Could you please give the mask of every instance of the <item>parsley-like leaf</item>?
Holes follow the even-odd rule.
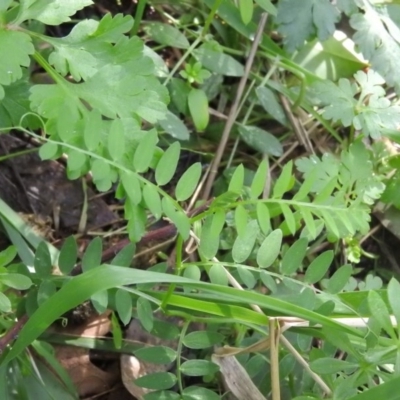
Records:
[[[23,69],[20,67],[28,67],[30,64],[30,59],[29,55],[34,53],[34,47],[29,36],[22,32],[7,30],[0,30],[0,52],[3,56],[0,65],[0,101],[4,96],[4,90],[2,86],[11,84],[23,77]],[[10,53],[9,49],[14,49]]]
[[[354,41],[359,47],[364,57],[369,60],[373,68],[385,78],[388,84],[395,86],[396,90],[400,92],[400,48],[398,43],[399,29],[388,16],[383,14],[387,10],[383,6],[381,13],[371,7],[367,7],[363,14],[359,13],[353,14],[350,20],[350,25],[357,31],[353,37]]]
[[[93,0],[67,0],[69,1],[61,0],[21,0],[20,8],[15,24],[19,24],[25,20],[34,19],[48,25],[58,25],[64,22],[71,21],[70,16],[74,15],[78,11],[89,5],[93,4]]]
[[[338,20],[339,14],[338,10],[333,6],[329,0],[305,0],[299,1],[283,0],[279,2],[277,20],[279,32],[284,36],[284,43],[287,50],[292,52],[303,45],[305,41],[311,38],[317,33],[318,37],[321,41],[328,39],[335,32],[335,24]]]

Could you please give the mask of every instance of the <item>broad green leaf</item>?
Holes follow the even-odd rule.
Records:
[[[42,241],[39,245],[36,251],[34,259],[34,264],[35,270],[38,275],[42,277],[46,277],[51,275],[53,270],[52,263],[50,253],[48,248],[46,242]]]
[[[15,245],[10,245],[12,246],[9,246],[4,250],[0,252],[0,267],[4,267],[11,263],[15,258],[17,254],[17,249]]]
[[[44,280],[40,283],[37,295],[37,302],[39,306],[49,299],[51,297],[56,293],[57,289],[53,281],[48,280]]]
[[[175,173],[178,163],[180,155],[180,143],[176,141],[171,145],[168,148],[164,153],[158,163],[155,172],[155,177],[157,184],[161,186],[167,184],[172,178]]]
[[[64,275],[68,275],[72,270],[76,262],[78,254],[78,250],[76,241],[74,237],[70,235],[64,242],[61,248],[58,261],[58,265],[61,271]]]
[[[388,285],[387,289],[387,293],[389,302],[392,312],[396,319],[397,323],[397,329],[399,333],[400,331],[400,295],[399,297],[400,289],[400,284],[395,278],[391,278]]]
[[[178,393],[171,391],[167,390],[163,390],[161,391],[152,391],[148,393],[147,393],[143,396],[143,400],[181,400],[182,398]]]
[[[111,170],[110,168],[110,164],[105,161],[102,159],[94,159],[92,163],[91,164],[91,169],[94,181],[100,181],[106,179],[110,179]]]
[[[263,159],[259,166],[258,167],[253,179],[250,190],[251,196],[252,199],[256,199],[262,194],[267,183],[268,175],[268,164],[267,159]]]
[[[311,263],[308,267],[306,271],[304,279],[306,283],[314,284],[320,281],[325,275],[331,265],[334,255],[333,251],[329,250],[317,256]]]
[[[319,374],[333,374],[338,373],[342,371],[353,371],[359,367],[357,363],[353,363],[343,360],[332,358],[320,358],[310,362],[310,366],[313,371]]]
[[[142,297],[140,297],[137,301],[136,308],[137,306],[137,312],[138,318],[145,330],[146,329],[150,333],[153,328],[154,324],[154,320],[153,313],[150,302],[146,299]]]
[[[110,264],[113,265],[123,267],[128,267],[132,264],[133,258],[135,254],[136,246],[134,243],[130,243],[122,249],[118,253],[113,259]]]
[[[155,218],[157,220],[161,218],[162,212],[162,207],[159,193],[158,192],[154,185],[150,183],[145,183],[143,187],[143,193],[142,191],[143,198],[146,204],[146,205]]]
[[[83,256],[82,261],[82,270],[85,272],[96,267],[100,266],[102,257],[102,251],[103,247],[101,237],[97,237],[91,241],[88,246]]]
[[[308,241],[314,240],[317,236],[317,228],[312,214],[309,210],[304,207],[304,208],[301,209],[301,215],[304,221],[305,227],[303,231],[302,232],[302,237],[304,231],[304,236],[308,238],[310,240]],[[319,231],[318,234],[320,233]],[[321,224],[322,225],[322,221]],[[322,230],[322,226],[321,227]]]
[[[149,167],[153,158],[154,153],[158,142],[158,137],[157,132],[154,128],[146,133],[140,141],[134,155],[133,164],[134,167],[137,172],[145,172]]]
[[[178,140],[185,141],[190,139],[190,134],[188,129],[181,119],[171,112],[169,110],[166,115],[166,118],[159,121],[159,125],[173,138]]]
[[[261,270],[260,273],[260,278],[263,284],[273,293],[277,291],[277,286],[276,282],[273,277],[264,270]]]
[[[260,268],[267,268],[271,266],[278,256],[280,252],[282,240],[282,232],[280,229],[276,229],[269,234],[264,240],[259,249],[257,253],[257,263]]]
[[[188,239],[190,232],[190,221],[188,217],[184,212],[180,210],[176,210],[175,207],[170,198],[164,197],[162,200],[162,207],[166,216],[171,219],[171,220],[184,240]]]
[[[278,157],[283,154],[283,148],[281,144],[277,138],[268,132],[260,128],[253,126],[245,126],[241,125],[239,128],[239,132],[242,139],[251,147],[261,153],[270,155]]]
[[[177,355],[176,351],[168,347],[164,346],[154,346],[150,347],[144,347],[138,350],[134,353],[136,357],[142,361],[151,363],[156,364],[168,364],[176,360]]]
[[[126,290],[122,289],[117,289],[116,293],[115,294],[115,304],[116,310],[120,319],[125,326],[130,322],[132,315],[132,300],[131,296]]]
[[[294,243],[286,252],[282,260],[281,266],[281,270],[282,274],[287,275],[291,275],[295,273],[299,269],[306,254],[308,244],[306,239],[302,238]]]
[[[103,123],[101,114],[97,110],[93,110],[85,116],[85,124],[83,132],[83,137],[86,148],[90,151],[95,151],[98,147],[101,141],[102,137],[102,131]],[[113,126],[116,122],[115,120]]]
[[[330,212],[323,210],[320,211],[320,212],[323,219],[325,223],[327,228],[338,238],[340,238],[340,234],[336,223]]]
[[[194,50],[193,54],[196,58],[202,65],[210,71],[221,75],[239,77],[243,76],[244,70],[244,66],[234,58],[228,54],[224,54],[223,51],[218,44],[207,42],[198,48]]]
[[[153,22],[145,26],[146,33],[155,41],[161,44],[182,49],[186,49],[189,47],[189,43],[185,35],[173,26],[168,24],[157,22]]]
[[[150,373],[139,378],[134,381],[135,385],[149,389],[158,390],[163,390],[171,388],[176,384],[177,379],[175,375],[171,373],[167,372],[153,372],[155,373]]]
[[[379,399],[392,400],[399,400],[399,395],[397,390],[400,384],[400,377],[396,377],[384,382],[383,382],[376,386],[372,386],[372,387],[348,399],[349,400],[375,400]]]
[[[0,50],[1,54],[8,54],[7,58],[3,60],[0,66],[0,101],[4,98],[4,92],[3,85],[8,85],[22,78],[23,74],[23,71],[21,67],[28,67],[31,61],[29,55],[33,54],[35,50],[30,37],[26,33],[14,30],[8,30],[2,29],[0,32]]]
[[[283,168],[281,173],[274,185],[272,197],[276,199],[281,199],[284,194],[291,189],[291,188],[293,184],[293,179],[292,174],[293,162],[289,161]]]
[[[276,98],[272,90],[266,87],[259,86],[256,90],[256,94],[260,102],[263,107],[272,117],[283,125],[286,126],[288,123],[285,113],[282,107]]]
[[[261,202],[257,202],[256,210],[257,214],[257,218],[259,225],[261,229],[264,234],[268,234],[271,230],[270,215],[269,210],[267,205]]]
[[[246,228],[248,221],[248,213],[247,211],[242,204],[240,204],[236,207],[234,216],[235,222],[235,226],[239,237],[243,237],[246,232]]]
[[[270,14],[274,16],[276,16],[277,12],[276,7],[272,4],[270,0],[255,0],[255,3],[259,5],[265,11]]]
[[[208,271],[208,275],[210,279],[210,282],[215,284],[227,286],[228,284],[228,279],[227,274],[225,269],[222,265],[218,264],[215,264],[211,266],[211,267]]]
[[[196,188],[200,179],[202,170],[201,163],[195,163],[189,167],[181,177],[178,182],[176,186],[175,192],[175,196],[178,201],[183,201],[188,199],[192,195]]]
[[[118,161],[122,159],[124,154],[126,150],[125,143],[125,136],[124,127],[120,119],[117,119],[112,122],[111,126],[110,131],[107,138],[107,148],[109,153],[111,157],[114,161]]]
[[[59,25],[62,23],[70,21],[70,16],[74,15],[78,11],[89,5],[93,4],[93,0],[71,0],[66,2],[63,0],[24,0],[22,3],[17,19],[14,23],[18,24],[26,20],[35,19],[47,25]]]
[[[0,282],[5,285],[13,288],[19,290],[26,290],[30,288],[32,286],[32,282],[30,278],[24,275],[15,273],[0,273]]]
[[[257,281],[254,276],[253,273],[244,267],[240,266],[237,266],[237,271],[241,280],[245,286],[246,286],[250,289],[253,289],[257,282]]]
[[[1,291],[0,293],[0,311],[7,313],[11,312],[12,309],[10,300],[9,300],[7,296],[5,296]]]
[[[125,191],[127,195],[131,201],[134,205],[138,205],[140,202],[142,198],[142,193],[141,189],[140,182],[136,174],[131,172],[126,172],[124,171],[121,175],[121,181],[123,185]]]
[[[329,280],[327,286],[328,292],[333,294],[338,293],[344,288],[348,281],[353,271],[353,269],[351,265],[343,265],[336,271],[335,272]]]
[[[190,279],[195,280],[200,280],[201,278],[201,272],[200,268],[196,265],[188,265],[185,269],[183,275],[184,276]]]
[[[212,375],[219,371],[219,366],[210,361],[206,360],[187,360],[181,364],[180,369],[183,374],[187,376],[197,376]]]
[[[182,399],[185,400],[221,400],[221,398],[216,392],[211,390],[204,387],[196,386],[191,386],[186,388],[182,391],[183,395]]]
[[[241,193],[243,187],[244,181],[244,169],[243,164],[239,164],[241,165],[237,166],[231,178],[229,185],[228,191],[230,192]]]
[[[239,263],[243,263],[250,255],[254,247],[257,237],[259,233],[259,229],[257,220],[252,220],[248,222],[242,235],[238,235],[235,240],[232,250],[232,257],[235,262]]]
[[[381,296],[375,291],[371,290],[368,294],[368,304],[370,311],[372,315],[376,320],[379,324],[381,328],[385,330],[390,336],[393,339],[397,339],[391,320],[389,312],[387,307]]]
[[[240,13],[243,23],[247,25],[252,19],[253,11],[253,0],[239,0],[239,7]]]
[[[209,348],[217,344],[222,342],[223,338],[223,335],[215,331],[195,331],[187,334],[183,339],[183,345],[188,348],[193,349],[202,349]]]
[[[203,256],[208,259],[212,259],[216,254],[219,248],[220,234],[224,225],[225,221],[225,212],[221,210],[218,210],[212,215],[207,216],[203,224],[200,237],[200,246],[199,248]]]
[[[39,149],[39,155],[42,160],[48,160],[53,159],[58,156],[59,151],[59,147],[58,145],[53,143],[47,142],[42,145]]]
[[[105,289],[104,291],[100,291],[92,295],[90,299],[92,304],[96,311],[100,314],[104,313],[107,309],[108,308],[109,300],[108,292]]]
[[[85,164],[87,160],[87,156],[81,152],[73,150],[68,153],[67,167],[68,166],[69,171],[80,171],[83,167]]]
[[[284,222],[287,226],[291,234],[294,235],[296,231],[296,223],[294,215],[292,211],[289,206],[285,203],[280,203],[280,207],[282,211],[284,218]]]
[[[188,105],[192,119],[197,130],[200,132],[204,131],[208,125],[209,121],[208,99],[205,93],[202,89],[198,89],[192,88],[188,95]]]

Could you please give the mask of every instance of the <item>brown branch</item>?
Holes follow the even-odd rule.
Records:
[[[6,332],[4,336],[0,338],[0,355],[5,350],[7,346],[17,338],[19,333],[23,327],[27,322],[29,318],[27,314],[25,314]]]

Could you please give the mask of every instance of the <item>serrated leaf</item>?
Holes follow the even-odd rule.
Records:
[[[257,263],[260,268],[267,268],[271,266],[278,256],[280,252],[282,240],[282,232],[280,229],[276,229],[269,234],[264,240],[259,249],[257,253]]]
[[[120,319],[125,326],[130,322],[132,315],[132,300],[131,296],[126,290],[122,289],[117,289],[116,293],[115,294],[115,304],[116,310]]]
[[[162,214],[162,208],[160,196],[157,190],[154,185],[146,183],[143,187],[143,193],[142,191],[143,198],[146,204],[146,205],[155,218],[157,220],[161,218]]]
[[[175,173],[178,163],[180,155],[180,142],[174,142],[164,153],[158,163],[155,172],[155,177],[157,184],[161,186],[167,184],[172,178]]]
[[[282,107],[276,98],[272,90],[266,87],[261,86],[256,88],[256,94],[263,108],[276,120],[285,126],[288,122],[284,111]]]
[[[145,330],[146,329],[149,333],[153,329],[154,323],[154,319],[153,312],[151,307],[151,303],[146,299],[142,297],[140,297],[137,301],[136,305],[137,309],[138,318]]]
[[[320,281],[325,275],[331,265],[334,255],[333,251],[329,250],[317,256],[311,263],[308,267],[305,274],[304,281],[310,284],[314,284]]]
[[[83,256],[82,261],[82,270],[85,272],[97,267],[100,266],[102,257],[102,251],[103,247],[101,238],[97,237],[91,241],[88,246]]]
[[[165,118],[159,121],[159,125],[172,137],[178,140],[185,141],[190,139],[190,135],[189,131],[184,123],[176,115],[169,111],[167,111]]]
[[[237,166],[233,174],[232,175],[229,185],[228,191],[230,192],[241,193],[243,187],[244,181],[244,169],[243,164],[239,164],[241,165]]]
[[[260,164],[258,167],[253,179],[250,189],[251,198],[254,199],[258,198],[263,192],[265,187],[267,183],[268,173],[268,163],[266,159],[264,159]]]
[[[29,55],[33,54],[35,50],[30,37],[26,33],[13,30],[4,30],[0,30],[0,54],[8,54],[3,59],[0,66],[0,100],[2,100],[4,96],[4,90],[2,86],[11,84],[22,78],[23,74],[23,71],[21,67],[28,67],[30,64],[30,59]]]
[[[351,265],[343,265],[336,271],[328,281],[327,288],[329,293],[335,294],[340,292],[345,286],[350,278],[353,271],[353,269]]]
[[[123,125],[121,119],[117,119],[112,122],[111,126],[110,131],[107,138],[107,149],[111,157],[115,162],[121,160],[126,150],[125,145],[125,134]]]
[[[73,15],[78,11],[89,5],[93,4],[93,0],[71,0],[67,1],[61,0],[26,0],[22,2],[20,12],[17,18],[17,23],[30,19],[35,19],[47,25],[58,25],[64,22],[68,22],[72,19],[68,18]]]
[[[175,193],[176,200],[181,201],[187,200],[191,196],[195,190],[198,184],[199,180],[201,176],[202,168],[201,163],[195,163],[188,168],[181,177],[178,182],[176,186]]]
[[[59,254],[58,265],[61,271],[64,275],[68,275],[72,270],[77,260],[78,250],[76,241],[74,237],[70,236],[64,242],[62,246]]]
[[[164,45],[183,49],[187,49],[190,45],[185,35],[173,26],[168,24],[157,22],[152,22],[145,27],[146,33],[155,41],[159,43]]]
[[[47,245],[43,240],[36,249],[34,260],[34,264],[35,270],[38,275],[42,277],[46,277],[52,274],[52,265],[51,256]]]
[[[246,232],[246,228],[248,219],[248,213],[242,204],[240,204],[236,207],[234,216],[235,222],[235,226],[239,237],[243,237]]]
[[[158,141],[158,137],[157,132],[154,128],[146,133],[140,141],[138,146],[135,152],[133,162],[134,167],[137,172],[145,172],[149,167],[153,158]]]
[[[274,185],[272,197],[276,199],[281,199],[284,194],[291,189],[292,183],[293,181],[292,176],[292,172],[293,162],[289,161],[283,168],[281,173]]]
[[[334,33],[336,23],[340,14],[334,6],[327,0],[304,0],[301,2],[293,2],[290,0],[284,0],[278,3],[276,23],[278,23],[278,30],[284,37],[284,43],[286,48],[290,53],[299,48],[317,32],[318,37],[321,41],[325,40]]]
[[[368,305],[372,315],[376,320],[379,324],[381,328],[385,330],[391,337],[393,340],[397,339],[391,320],[389,312],[387,307],[385,303],[379,294],[375,291],[371,290],[368,294]]]
[[[208,99],[205,93],[202,89],[198,89],[192,88],[188,95],[188,105],[190,113],[197,130],[200,132],[204,131],[208,125],[209,121]]]
[[[249,146],[258,151],[262,153],[278,157],[283,154],[283,148],[281,144],[277,138],[268,132],[260,128],[253,126],[245,126],[241,125],[239,128],[239,132],[241,137]]]
[[[286,252],[282,260],[281,269],[282,274],[286,275],[290,275],[295,273],[299,269],[306,254],[308,244],[306,239],[302,238],[294,243]]]
[[[242,235],[237,236],[233,245],[232,252],[232,257],[235,262],[240,263],[244,262],[250,255],[254,247],[257,237],[259,233],[259,229],[257,220],[252,220],[247,223],[247,225]]]

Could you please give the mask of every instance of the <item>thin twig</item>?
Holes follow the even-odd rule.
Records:
[[[28,315],[23,315],[5,334],[4,336],[0,338],[0,354],[4,351],[7,346],[17,338],[19,333],[23,327],[27,322],[29,318]]]
[[[210,195],[218,170],[218,169],[228,141],[230,133],[237,116],[237,112],[245,87],[259,44],[260,43],[267,18],[267,14],[263,13],[259,23],[254,41],[252,45],[250,53],[246,63],[244,73],[239,83],[238,88],[234,102],[232,106],[221,137],[216,154],[213,160],[209,176],[208,177],[203,194],[203,199],[208,199]]]

